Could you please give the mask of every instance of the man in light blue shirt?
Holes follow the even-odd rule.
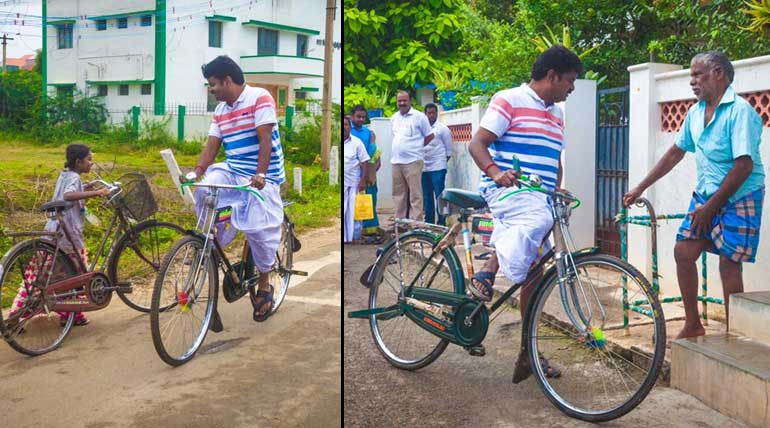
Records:
[[[720,255],[720,275],[723,285],[725,309],[729,307],[729,294],[743,291],[741,262],[754,263],[758,245],[764,193],[764,173],[759,151],[762,129],[762,120],[752,106],[731,88],[734,75],[733,66],[722,52],[711,51],[694,56],[691,62],[691,85],[698,102],[690,108],[676,142],[641,182],[624,196],[624,205],[629,206],[651,185],[670,171],[684,156],[686,152],[694,152],[696,157],[697,181],[687,216],[679,229],[674,253],[677,266],[677,276],[685,310],[685,324],[677,338],[700,336],[706,334],[697,313],[697,290],[698,282],[696,262],[703,250]]]

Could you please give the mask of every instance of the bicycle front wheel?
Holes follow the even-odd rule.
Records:
[[[108,266],[108,276],[113,284],[124,287],[132,287],[130,292],[118,290],[117,294],[124,303],[133,309],[142,312],[149,312],[155,276],[159,270],[164,257],[175,243],[185,234],[185,230],[180,226],[172,223],[149,220],[138,224],[128,230],[120,237]]]
[[[178,366],[190,360],[195,354],[205,339],[217,301],[218,285],[217,266],[212,256],[204,251],[204,241],[200,237],[188,235],[179,240],[168,252],[161,265],[156,279],[152,297],[150,316],[152,337],[155,348],[161,359],[169,365]]]
[[[591,422],[608,421],[622,416],[637,406],[647,395],[654,385],[664,359],[666,338],[664,317],[659,302],[648,281],[630,264],[609,255],[588,255],[575,257],[573,266],[567,266],[565,282],[561,283],[555,271],[535,293],[529,306],[524,327],[524,340],[531,369],[535,378],[550,401],[563,412],[572,417]],[[633,304],[639,311],[649,313],[649,319],[636,313],[633,329],[639,331],[645,339],[652,335],[651,353],[635,348],[625,349],[616,343],[624,334],[624,309]]]
[[[415,286],[453,292],[457,292],[460,270],[456,256],[451,248],[431,256],[435,240],[432,234],[417,231],[400,236],[398,251],[395,245],[388,247],[382,255],[374,273],[374,280],[370,290],[369,308],[385,308],[399,303],[402,277],[406,287],[415,280]],[[381,314],[369,316],[372,336],[379,351],[393,366],[407,370],[416,370],[426,366],[436,360],[446,349],[448,341],[432,334],[420,327],[405,315]],[[427,262],[427,266],[418,277],[418,272]]]
[[[66,255],[48,243],[38,239],[20,242],[5,254],[0,263],[0,331],[6,340],[16,351],[32,356],[40,355],[56,349],[68,334],[73,324],[74,312],[69,312],[63,317],[54,312],[50,312],[48,308],[55,302],[56,296],[46,296],[44,292],[47,285],[76,275],[77,270],[72,260]]]

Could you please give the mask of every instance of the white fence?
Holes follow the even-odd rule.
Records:
[[[677,132],[687,108],[695,99],[689,84],[689,71],[677,65],[649,63],[630,66],[630,110],[629,187],[635,186],[648,172],[675,141]],[[767,129],[770,124],[770,55],[733,62],[735,73],[733,89],[759,107],[763,114],[764,128],[760,150],[767,176],[770,160],[769,133]],[[688,154],[673,171],[650,188],[644,195],[652,202],[657,214],[686,213],[696,181],[696,169],[694,155]],[[680,295],[673,253],[676,233],[682,220],[661,221],[658,233],[658,266],[661,277],[661,289],[664,295]],[[763,282],[770,274],[770,244],[766,243],[770,233],[770,214],[764,209],[757,260],[756,264],[743,264],[745,292],[770,288]],[[629,261],[647,275],[651,278],[652,260],[650,252],[649,228],[629,224]],[[710,296],[722,297],[722,288],[719,273],[717,256],[708,254],[708,292]],[[633,209],[631,215],[643,214],[642,209]]]

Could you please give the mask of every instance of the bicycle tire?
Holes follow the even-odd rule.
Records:
[[[289,288],[291,273],[293,266],[293,248],[292,244],[294,239],[293,228],[293,224],[286,213],[284,213],[284,219],[282,224],[281,239],[279,246],[276,252],[276,260],[274,269],[270,272],[271,278],[271,284],[275,283],[279,284],[274,287],[273,303],[271,307],[270,313],[274,314],[284,301]],[[250,287],[249,291],[253,302],[256,296],[254,287]]]
[[[193,358],[204,341],[217,306],[218,286],[218,276],[217,265],[213,254],[199,254],[204,248],[204,238],[193,235],[186,235],[179,240],[166,255],[162,263],[155,282],[150,314],[151,332],[155,349],[162,360],[172,366],[179,366]],[[194,306],[203,294],[205,288],[207,291],[204,308],[200,318],[201,324],[192,335],[192,343],[182,346],[180,351],[173,350],[170,342],[174,338],[185,338],[185,335],[166,337],[164,333],[174,333],[166,331],[169,325],[167,318],[171,318],[171,324],[192,321],[199,306]],[[181,292],[178,286],[179,276],[183,274],[186,267],[191,271],[203,266],[206,277],[200,285],[184,283]],[[168,275],[176,278],[169,278],[173,287],[168,287],[168,293],[163,293]],[[193,272],[188,272],[185,281],[189,280],[189,275]],[[182,260],[176,259],[182,254]],[[190,254],[187,247],[193,250]],[[162,323],[160,316],[165,317]],[[164,296],[170,303],[166,303]]]
[[[651,308],[655,343],[652,358],[648,363],[638,365],[632,360],[628,363],[611,344],[606,344],[605,339],[581,342],[581,346],[573,346],[582,356],[575,356],[575,367],[581,366],[580,370],[565,370],[558,379],[548,378],[539,361],[543,354],[537,340],[538,329],[542,327],[545,333],[542,344],[553,343],[552,347],[545,344],[541,349],[550,349],[553,353],[557,349],[572,349],[555,337],[553,332],[562,329],[564,338],[575,332],[567,332],[571,327],[556,326],[559,322],[555,302],[545,303],[558,286],[558,277],[554,268],[535,291],[528,305],[522,332],[522,344],[525,348],[531,371],[540,387],[551,403],[568,416],[590,422],[604,422],[618,418],[628,413],[641,403],[653,387],[661,370],[665,355],[665,319],[658,299],[645,277],[630,264],[612,256],[600,254],[575,256],[574,261],[578,272],[585,272],[590,281],[605,286],[593,287],[597,300],[616,301],[617,296],[606,292],[615,278],[620,279],[623,285],[620,290],[631,290],[630,282],[637,284]],[[578,405],[577,401],[588,402],[592,400],[587,390],[592,385],[599,386],[597,379],[602,373],[601,369],[604,365],[617,371],[626,390],[631,389],[623,378],[634,379],[627,371],[639,370],[637,376],[642,380],[630,396],[621,398],[621,402],[611,405],[605,409],[587,409],[585,404]],[[608,401],[611,395],[607,390],[608,386],[612,387],[612,380],[601,377],[601,384]],[[603,316],[606,322],[607,313],[613,310],[602,302]],[[577,388],[568,383],[570,378],[586,386]],[[589,364],[591,353],[598,355],[597,359]],[[563,378],[581,372],[583,377]],[[617,269],[617,277],[607,274],[613,269]],[[589,266],[595,266],[592,270],[595,280],[588,273]],[[549,313],[542,317],[545,306],[549,307]],[[574,392],[574,400],[564,398]],[[564,295],[560,294],[560,302],[564,302]]]
[[[129,283],[133,289],[130,294],[117,290],[118,297],[129,307],[140,312],[150,313],[150,302],[154,285],[154,278],[147,278],[150,272],[157,274],[164,256],[170,246],[186,233],[185,229],[173,223],[151,219],[138,224],[122,234],[118,241],[108,264],[108,276],[112,284]],[[141,247],[143,242],[151,246],[149,253],[142,252],[143,259],[132,246],[133,238],[138,235]],[[147,238],[142,237],[145,232],[151,232]],[[168,232],[156,233],[152,232],[165,230]],[[132,248],[133,252],[125,253]]]
[[[60,322],[61,318],[56,313],[47,311],[41,299],[27,306],[22,310],[33,315],[26,318],[7,316],[10,312],[11,302],[0,303],[0,331],[8,344],[18,352],[31,356],[38,356],[49,352],[59,347],[70,331],[73,324],[75,313],[70,312],[64,324]],[[56,248],[49,243],[40,239],[32,239],[18,243],[7,252],[0,261],[0,296],[12,297],[22,284],[28,268],[32,263],[36,263],[36,278],[47,277],[46,272],[39,272],[49,266],[44,260],[41,265],[37,260],[45,253],[45,259],[55,254]],[[78,271],[73,261],[60,250],[55,257],[53,266],[60,267],[61,271],[55,270],[52,278],[53,282],[76,275]],[[39,287],[38,281],[34,279],[34,283],[26,287],[27,296],[37,294],[33,290]],[[31,343],[33,336],[42,337],[40,346],[32,347]]]
[[[405,315],[386,319],[373,314],[369,318],[371,333],[378,350],[390,364],[400,369],[413,371],[423,368],[435,361],[445,350],[449,344],[448,340],[436,336],[423,329]],[[394,243],[387,246],[373,272],[373,283],[370,289],[369,309],[397,304],[401,284],[389,284],[384,277],[388,267],[399,266],[396,247]],[[437,288],[462,294],[464,292],[459,261],[451,246],[441,252],[440,257],[446,264],[440,279],[438,274],[428,281]],[[399,243],[403,252],[409,252],[408,247],[413,243],[420,243],[420,251],[430,249],[435,245],[435,235],[424,231],[413,231],[400,236]],[[389,329],[403,331],[411,329],[410,337],[401,337],[391,345],[383,338],[385,321],[401,327]],[[395,345],[409,346],[411,342],[415,348],[425,348],[417,350],[395,350]],[[381,292],[392,294],[378,302],[378,297]],[[411,278],[404,277],[404,282],[409,285]],[[413,356],[406,356],[405,353],[413,353]],[[381,288],[386,284],[388,288]]]

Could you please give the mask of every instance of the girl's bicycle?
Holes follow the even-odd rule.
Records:
[[[7,233],[11,237],[34,236],[38,237],[17,243],[4,256],[0,262],[0,334],[16,351],[34,356],[56,349],[71,330],[76,312],[94,311],[107,307],[114,291],[130,307],[142,312],[149,312],[152,276],[159,268],[162,257],[173,242],[185,232],[179,225],[150,218],[158,208],[144,174],[126,174],[113,184],[99,179],[95,182],[112,189],[104,205],[113,208],[113,215],[90,265],[86,267],[80,258],[65,254],[60,248],[61,239],[66,239],[74,246],[71,232],[62,220],[64,211],[72,206],[70,202],[56,201],[45,203],[41,208],[49,217],[59,219],[57,231],[35,231]],[[12,307],[13,298],[18,292],[25,296],[22,307]],[[96,269],[110,238],[112,238],[100,268]]]
[[[536,175],[518,179],[520,188],[500,196],[502,200],[517,192],[534,191],[548,194],[552,203],[554,249],[543,256],[530,271],[527,281],[537,276],[542,267],[545,273],[533,292],[523,316],[522,337],[517,372],[522,368],[524,376],[513,377],[515,383],[532,373],[548,399],[568,416],[588,421],[608,421],[622,416],[637,406],[653,387],[664,359],[666,334],[664,317],[659,302],[648,281],[631,265],[612,256],[597,254],[596,247],[573,251],[574,243],[568,229],[571,211],[581,203],[571,194],[545,190]],[[468,293],[463,268],[453,246],[462,228],[468,278],[473,276],[469,222],[473,215],[485,211],[486,203],[480,194],[456,189],[446,189],[441,196],[442,205],[459,211],[459,221],[449,228],[410,220],[396,220],[399,224],[411,226],[414,230],[401,234],[378,251],[378,257],[367,277],[362,279],[370,288],[368,309],[349,313],[350,317],[368,319],[375,344],[385,359],[398,369],[413,370],[423,368],[437,359],[450,343],[465,347],[471,355],[484,355],[483,343],[491,316],[522,284],[513,285],[488,307]],[[646,323],[653,335],[654,353],[635,350],[625,350],[612,342],[613,334],[623,334],[625,309],[621,303],[629,300],[643,301],[642,309],[649,312],[651,319]],[[552,367],[557,367],[561,374],[555,374]]]
[[[215,235],[215,226],[228,220],[233,212],[230,206],[217,208],[221,189],[234,189],[251,193],[263,200],[262,195],[254,188],[247,185],[223,185],[186,182],[181,187],[203,187],[209,189],[195,230],[178,240],[163,261],[155,283],[150,314],[153,343],[160,358],[169,365],[178,366],[190,360],[201,346],[209,329],[216,332],[223,329],[217,310],[219,280],[218,269],[222,270],[224,277],[223,295],[230,304],[248,293],[254,305],[256,296],[255,288],[260,276],[253,263],[248,241],[244,242],[240,261],[234,264],[230,262]],[[275,264],[271,272],[271,284],[277,284],[273,294],[271,313],[277,311],[286,296],[291,275],[307,276],[306,272],[293,270],[293,253],[300,249],[300,244],[293,231],[293,224],[284,210],[280,244],[277,251]],[[291,202],[284,202],[284,208],[291,206]]]

